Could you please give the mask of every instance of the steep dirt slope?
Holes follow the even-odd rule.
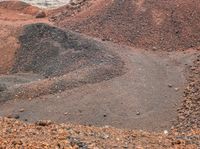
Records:
[[[132,46],[137,47],[148,49],[159,50],[168,50],[170,51],[180,49],[185,49],[193,47],[198,47],[200,42],[199,40],[200,32],[200,28],[198,24],[200,23],[200,5],[199,0],[167,0],[118,0],[110,1],[97,0],[94,5],[90,6],[89,9],[84,10],[74,16],[75,15],[71,16],[61,12],[59,12],[59,15],[55,15],[54,19],[55,23],[62,27],[67,28],[90,35],[101,38],[104,40],[110,40],[119,43],[127,44]]]

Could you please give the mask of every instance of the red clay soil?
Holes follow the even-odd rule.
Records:
[[[159,50],[166,50],[170,51],[180,49],[187,49],[193,47],[198,47],[200,43],[200,25],[199,27],[200,19],[200,5],[199,0],[167,0],[123,0],[125,1],[119,0],[112,1],[110,0],[94,0],[90,2],[89,8],[72,15],[58,10],[58,13],[53,16],[50,20],[54,21],[58,25],[62,27],[86,34],[91,36],[98,37],[104,40],[108,40],[129,45],[136,47],[148,49]]]
[[[17,11],[24,14],[35,15],[39,12],[40,9],[37,7],[31,5],[24,2],[14,0],[12,1],[2,1],[0,5],[0,8],[6,9],[8,10]]]

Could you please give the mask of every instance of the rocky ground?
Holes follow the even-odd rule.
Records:
[[[77,1],[69,5],[53,10],[45,11],[45,19],[35,17],[42,11],[36,7],[20,2],[6,2],[0,3],[0,50],[2,58],[0,60],[0,114],[5,117],[0,118],[0,148],[122,148],[200,148],[200,140],[200,69],[199,40],[198,42],[199,32],[197,25],[199,20],[199,4],[196,0],[182,2],[178,0],[168,2],[159,0],[154,8],[155,1],[118,1],[91,0],[86,1]],[[69,31],[65,29],[69,29],[100,38],[104,41]],[[65,124],[55,118],[65,116],[71,115]],[[36,118],[46,119],[50,116],[56,122],[34,119]],[[107,125],[117,126],[115,122],[120,122],[121,130]],[[174,117],[178,119],[163,126],[164,123]],[[83,125],[69,123],[74,118]],[[138,48],[152,49],[154,51],[144,51]],[[70,109],[72,113],[64,112],[65,108]],[[141,111],[133,111],[139,107],[143,107]],[[119,44],[114,44],[106,40],[117,42]],[[158,125],[149,120],[158,121]],[[122,43],[133,47],[122,46]],[[118,121],[113,113],[117,113]],[[125,102],[121,105],[121,98]],[[97,122],[102,127],[97,127]],[[107,102],[108,99],[115,102]],[[167,50],[172,52],[162,52]],[[172,111],[177,109],[177,113]],[[34,107],[43,107],[38,109]],[[85,108],[82,112],[81,108]]]
[[[184,132],[190,130],[192,129],[190,128],[199,129],[200,127],[200,100],[200,84],[199,80],[200,76],[200,55],[198,55],[198,59],[194,61],[194,63],[191,67],[190,65],[189,71],[188,73],[190,74],[188,78],[189,85],[186,88],[184,92],[184,95],[185,97],[183,101],[182,105],[178,110],[179,115],[178,117],[178,121],[176,127],[179,131]]]
[[[99,128],[91,126],[86,126],[67,124],[53,124],[49,121],[40,121],[35,124],[27,124],[14,120],[4,118],[0,120],[0,146],[3,148],[21,148],[19,147],[28,148],[85,148],[83,149],[92,148],[98,149],[103,148],[159,148],[186,148],[195,149],[199,147],[199,131],[195,131],[188,133],[184,134],[180,134],[176,133],[175,134],[161,133],[149,133],[141,131],[126,130],[118,129],[107,126]]]

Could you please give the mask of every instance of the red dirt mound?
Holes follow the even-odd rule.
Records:
[[[1,2],[0,3],[0,8],[10,10],[18,11],[25,14],[36,15],[39,11],[40,9],[37,7],[31,5],[24,2],[18,1],[3,1]]]
[[[198,47],[200,43],[200,25],[199,27],[200,19],[200,5],[199,0],[167,0],[123,0],[125,1],[120,0],[110,1],[98,0],[88,9],[76,13],[75,17],[72,18],[71,15],[59,11],[59,15],[54,13],[53,21],[57,24],[62,27],[69,28],[73,30],[93,36],[101,38],[105,40],[110,40],[119,43],[127,44],[133,46],[141,48],[157,50],[159,49],[173,51],[171,50],[183,49],[187,49],[193,47]]]

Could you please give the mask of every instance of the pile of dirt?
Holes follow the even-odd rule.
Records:
[[[20,44],[20,48],[16,50],[15,60],[10,73],[18,73],[18,72],[39,74],[47,79],[31,82],[33,83],[28,84],[24,84],[20,86],[12,87],[8,90],[1,93],[0,97],[1,101],[7,100],[15,98],[31,98],[45,94],[61,92],[65,90],[84,85],[84,84],[101,82],[123,74],[124,72],[124,63],[118,55],[108,50],[108,48],[101,43],[83,36],[74,33],[70,31],[64,31],[58,28],[47,25],[48,24],[39,23],[25,26],[23,32],[19,38]]]
[[[21,1],[3,1],[1,2],[0,3],[0,7],[1,9],[5,9],[14,11],[18,11],[25,14],[36,15],[40,10],[39,8],[26,3]]]
[[[79,12],[72,16],[58,11],[59,15],[55,15],[53,21],[58,25],[62,27],[71,29],[92,36],[98,37],[104,40],[109,40],[114,42],[121,43],[132,46],[141,48],[157,50],[166,50],[170,51],[180,49],[187,49],[193,47],[198,47],[200,43],[200,28],[198,24],[200,23],[200,5],[199,0],[184,0],[186,1],[178,0],[133,0],[117,0],[111,1],[97,0],[95,4],[89,7],[89,9],[84,10],[79,13]]]

